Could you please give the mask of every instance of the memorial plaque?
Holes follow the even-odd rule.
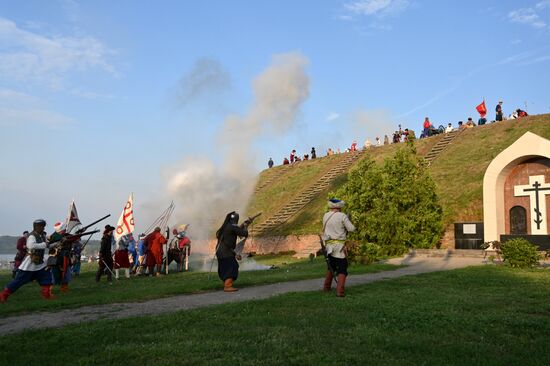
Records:
[[[526,209],[521,206],[515,206],[510,209],[510,234],[515,235],[523,235],[527,234],[527,228]]]

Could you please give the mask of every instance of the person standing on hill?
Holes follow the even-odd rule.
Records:
[[[274,163],[271,157],[270,156],[268,163],[268,167],[271,168],[273,167]]]
[[[495,109],[496,115],[495,121],[502,121],[503,119],[503,113],[502,106],[503,102],[504,101],[500,100]]]
[[[236,281],[238,277],[238,273],[239,265],[237,261],[242,258],[235,252],[237,241],[237,237],[248,238],[248,232],[247,228],[249,224],[246,220],[242,225],[238,226],[239,216],[237,212],[234,211],[227,214],[223,223],[216,233],[216,237],[218,241],[216,252],[216,256],[218,261],[218,273],[219,277],[224,283],[224,292],[231,292],[238,291],[238,289],[233,287],[234,281]]]
[[[324,283],[323,291],[330,291],[334,275],[337,276],[337,284],[336,297],[345,297],[345,282],[348,274],[347,270],[348,266],[346,243],[347,233],[355,231],[355,228],[345,213],[341,212],[342,208],[345,206],[345,202],[338,199],[332,199],[328,201],[329,211],[323,215],[323,240],[326,246],[326,252],[328,259],[328,266]]]
[[[314,147],[312,147],[311,150],[311,159],[316,159],[316,151]]]
[[[50,246],[47,242],[45,230],[46,224],[45,220],[39,219],[34,221],[33,226],[33,230],[29,235],[26,241],[26,245],[27,253],[18,269],[15,277],[4,289],[0,294],[0,302],[5,303],[9,296],[19,289],[23,285],[30,282],[35,281],[41,286],[41,294],[44,299],[50,299],[54,297],[51,292],[53,283],[52,275],[47,266],[44,260],[45,250]]]

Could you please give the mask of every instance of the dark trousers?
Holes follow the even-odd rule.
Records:
[[[108,257],[104,258],[100,258],[99,262],[99,266],[98,270],[96,274],[96,281],[99,282],[102,275],[105,271],[106,270],[107,279],[109,282],[112,281],[112,277],[113,263],[112,257]]]
[[[330,255],[329,254],[328,258],[330,266],[335,275],[343,274],[343,275],[347,276],[348,274],[347,270],[348,268],[348,262],[347,258],[335,258]]]
[[[218,258],[218,272],[219,278],[223,281],[232,278],[235,282],[238,277],[238,273],[239,265],[235,257],[230,257],[228,258]]]
[[[13,293],[22,286],[27,283],[31,282],[35,279],[41,286],[48,285],[52,285],[53,281],[52,275],[50,271],[45,268],[38,271],[29,271],[17,270],[17,272],[14,280],[11,281],[6,287]]]

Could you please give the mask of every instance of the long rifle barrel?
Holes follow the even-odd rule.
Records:
[[[102,221],[111,216],[110,214],[107,215],[95,221],[90,224],[79,229],[79,232],[84,232],[89,228],[94,225]]]

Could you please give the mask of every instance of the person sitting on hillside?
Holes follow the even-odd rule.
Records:
[[[297,154],[294,159],[294,163],[296,163],[300,161],[301,161],[301,159]]]
[[[476,126],[471,117],[469,117],[466,124],[465,128],[470,129],[468,128],[472,128]]]
[[[518,118],[528,117],[526,116],[528,116],[527,112],[518,108],[516,111]]]
[[[353,141],[351,145],[350,151],[357,151],[357,142],[355,141]]]
[[[376,137],[376,147],[378,147],[382,146],[381,140],[380,137]]]
[[[305,161],[309,160],[309,154],[305,154],[303,158],[304,162]]]
[[[367,139],[364,144],[364,149],[368,149],[371,148],[372,144],[369,139]]]
[[[283,165],[289,165],[289,160],[285,157],[283,161]]]
[[[444,132],[447,133],[449,133],[453,131],[455,129],[452,127],[452,123],[448,123],[448,126],[446,127]]]
[[[390,144],[389,143],[389,138],[387,134],[385,135],[384,136],[384,140],[383,144],[386,145]]]
[[[464,124],[463,126],[463,121],[459,121],[458,124],[458,129],[461,130],[465,128]]]
[[[311,159],[316,159],[316,151],[314,147],[312,147],[311,150]]]
[[[331,156],[334,155],[334,150],[333,152],[332,148],[328,148],[327,151],[327,156]]]
[[[484,125],[487,123],[487,119],[484,117],[480,117],[478,120],[478,124],[479,126]]]

